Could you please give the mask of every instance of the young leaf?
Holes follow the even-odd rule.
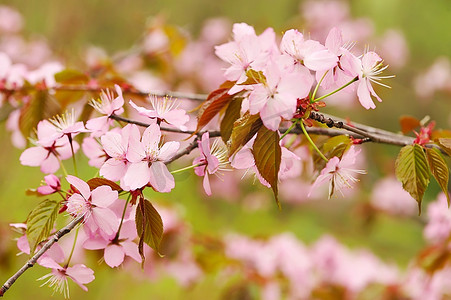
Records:
[[[91,191],[98,187],[103,185],[107,185],[111,187],[113,191],[114,190],[115,190],[119,192],[122,192],[122,188],[119,185],[112,181],[107,179],[103,178],[96,177],[89,180],[87,182],[89,186]]]
[[[430,173],[426,155],[422,147],[417,144],[409,145],[402,148],[395,162],[395,171],[397,179],[402,183],[404,189],[418,202],[419,210],[419,214],[421,214],[421,204],[424,193],[429,183]]]
[[[431,148],[427,148],[426,153],[430,169],[432,174],[439,184],[442,190],[445,194],[447,198],[448,206],[450,205],[450,198],[448,190],[449,174],[449,170],[447,165],[440,153],[439,150]]]
[[[21,110],[19,121],[19,126],[22,133],[25,137],[28,137],[33,129],[37,126],[38,122],[44,119],[47,119],[61,113],[61,109],[59,103],[46,91],[37,91],[32,99],[23,106]]]
[[[59,209],[59,202],[52,200],[47,199],[38,204],[38,206],[31,211],[27,218],[27,228],[26,232],[30,248],[30,255],[34,252],[38,244],[49,236],[54,225]]]
[[[262,125],[257,134],[252,151],[256,166],[261,176],[271,185],[278,207],[280,208],[280,204],[278,198],[278,173],[280,168],[281,158],[281,148],[279,142],[279,135],[278,131],[272,131],[263,126]]]
[[[407,115],[405,115],[400,117],[400,124],[402,133],[404,134],[408,133],[412,131],[417,127],[420,127],[421,125],[420,120],[419,120],[414,117]]]
[[[139,252],[143,260],[143,264],[145,259],[143,251],[143,243],[147,244],[159,254],[159,249],[163,234],[163,225],[161,217],[157,211],[149,201],[141,197],[139,200],[138,206],[136,210],[136,214],[135,219],[136,227],[139,238]]]
[[[201,106],[198,115],[198,122],[196,132],[203,128],[206,125],[231,101],[233,100],[234,95],[227,94],[231,87],[227,87],[223,88],[219,88],[208,95],[207,99]]]
[[[227,144],[229,148],[229,156],[231,156],[236,152],[252,138],[258,131],[263,125],[262,121],[260,118],[259,114],[253,115],[248,114],[250,113],[245,113],[243,116],[234,122],[232,132],[229,140]]]
[[[442,150],[446,152],[450,157],[451,155],[451,138],[439,138],[435,140],[436,144],[439,145]]]
[[[319,144],[319,148],[322,153],[329,159],[335,156],[341,158],[346,150],[350,147],[352,143],[351,139],[347,136],[343,135],[333,137],[329,138],[321,144]],[[313,153],[313,159],[314,165],[316,170],[321,170],[325,167],[326,163],[318,154],[315,150]]]
[[[227,108],[223,118],[220,124],[220,131],[222,139],[226,144],[231,135],[233,128],[234,123],[240,116],[241,105],[243,100],[242,98],[237,98],[230,102]]]

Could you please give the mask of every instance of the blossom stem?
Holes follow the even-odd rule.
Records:
[[[74,252],[77,240],[80,227],[79,225],[76,229],[75,234],[74,240],[71,251],[66,264],[66,269],[69,265]]]
[[[290,127],[281,135],[279,140],[281,140],[293,130],[296,126],[299,121],[299,119],[295,119]]]
[[[198,164],[194,165],[191,165],[184,168],[183,168],[169,172],[172,174],[180,173],[181,172],[192,169],[196,167],[204,165],[205,164]]]
[[[59,161],[60,165],[65,177],[69,176],[68,175],[67,170],[65,168],[63,163],[58,155],[54,155],[56,156],[58,161]]]
[[[121,218],[120,224],[118,228],[117,232],[113,240],[114,241],[118,240],[119,238],[120,231],[122,226],[126,211],[128,203],[129,203],[131,197],[131,193],[129,193],[129,196],[128,196],[125,204],[124,207]]]
[[[315,150],[320,156],[321,158],[327,162],[329,161],[324,155],[318,148],[313,141],[306,130],[304,125],[303,122],[300,122],[300,125],[303,132],[305,136],[309,142]]]
[[[353,83],[359,80],[358,76],[355,77],[347,83],[341,87],[329,93],[318,98],[313,100],[312,98],[311,103],[314,103],[330,96],[340,91],[348,86]]]
[[[79,177],[78,176],[77,166],[76,163],[75,154],[73,146],[73,140],[71,134],[68,135],[68,136],[70,143],[71,151],[72,155],[72,159],[74,167],[74,170],[75,176]]]
[[[310,103],[314,103],[315,101],[316,94],[318,90],[320,85],[329,71],[330,70],[326,71],[317,84],[312,94],[310,101]]]

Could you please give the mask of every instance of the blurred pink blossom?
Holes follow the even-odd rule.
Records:
[[[439,243],[448,240],[451,236],[451,211],[448,206],[447,201],[445,194],[441,193],[438,197],[436,201],[429,203],[427,210],[428,222],[423,232],[426,239],[431,243]]]

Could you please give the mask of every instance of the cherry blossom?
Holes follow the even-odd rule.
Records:
[[[53,174],[50,174],[44,177],[44,179],[46,185],[41,186],[37,188],[37,192],[41,194],[42,195],[46,195],[51,194],[57,192],[61,190],[61,183],[59,178]]]
[[[115,233],[118,227],[118,219],[114,213],[109,207],[118,197],[118,192],[112,190],[110,186],[100,186],[91,191],[89,185],[82,180],[69,174],[65,179],[77,190],[67,199],[67,212],[75,217],[84,216],[84,225],[89,231],[94,232],[98,229],[106,236],[110,236]]]
[[[129,102],[132,107],[137,110],[140,115],[146,116],[159,122],[165,122],[178,128],[182,129],[182,130],[187,128],[183,125],[189,121],[189,117],[184,109],[177,109],[178,105],[176,101],[168,97],[164,97],[160,99],[155,96],[150,96],[150,102],[153,108],[150,110],[143,107],[138,106],[132,101]]]
[[[361,150],[356,150],[356,146],[351,146],[347,152],[343,156],[341,160],[336,156],[330,159],[327,163],[325,167],[320,174],[311,187],[309,195],[319,186],[326,182],[329,182],[329,198],[331,198],[336,188],[343,194],[343,188],[351,188],[354,183],[358,181],[358,179],[354,177],[354,174],[363,174],[367,173],[363,170],[358,170],[353,168],[354,164],[355,166],[356,159]]]
[[[123,179],[123,184],[131,190],[139,189],[149,184],[158,192],[170,192],[175,186],[175,182],[173,176],[168,170],[164,162],[175,155],[180,145],[179,142],[172,141],[164,144],[160,147],[161,132],[158,124],[151,124],[144,132],[140,141],[136,136],[131,136],[129,142],[129,148],[126,157],[130,164],[126,173]]]
[[[217,172],[221,170],[226,170],[226,165],[228,164],[227,155],[227,149],[224,145],[220,145],[219,139],[215,139],[215,141],[210,149],[209,133],[205,132],[202,136],[201,141],[198,141],[199,149],[201,153],[201,156],[196,158],[192,163],[197,166],[193,168],[197,176],[204,176],[203,185],[205,191],[207,195],[211,196],[211,191],[209,179],[209,175],[213,174],[217,175]]]
[[[56,132],[55,128],[48,120],[43,120],[38,123],[37,130],[37,134],[38,140],[35,142],[36,146],[27,149],[20,155],[20,160],[23,165],[32,166],[40,166],[42,172],[47,174],[54,173],[58,170],[60,165],[59,160],[64,160],[70,158],[72,155],[71,145],[67,136],[64,136],[55,140],[54,139]],[[74,153],[79,149],[78,143],[72,140],[72,145]]]

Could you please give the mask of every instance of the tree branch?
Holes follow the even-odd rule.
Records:
[[[58,231],[44,244],[42,248],[31,257],[17,272],[6,281],[0,289],[0,297],[2,297],[5,293],[18,278],[28,269],[34,266],[38,259],[55,243],[62,237],[74,229],[77,224],[78,224],[83,220],[84,216],[79,216],[78,218],[74,219],[67,225]]]

